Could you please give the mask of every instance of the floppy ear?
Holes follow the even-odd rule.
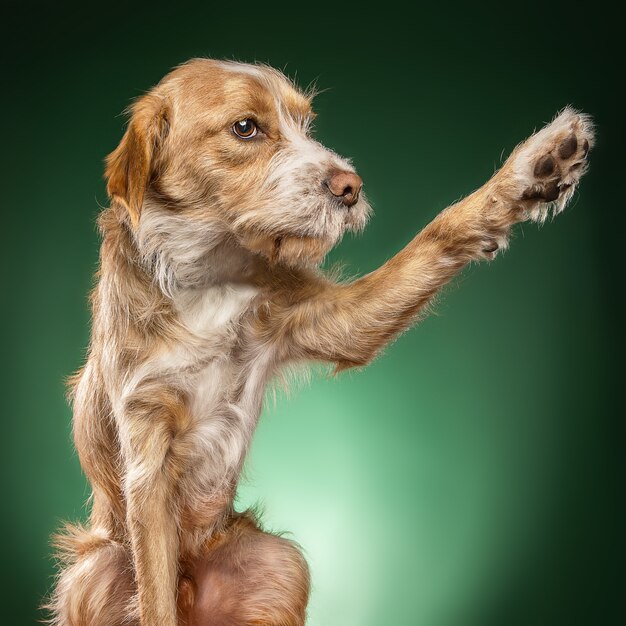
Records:
[[[106,159],[105,177],[107,181],[107,191],[110,198],[121,203],[128,211],[133,227],[138,227],[145,191],[155,168],[158,152],[169,128],[165,103],[159,96],[149,94],[142,97],[132,105],[129,125],[119,145]]]

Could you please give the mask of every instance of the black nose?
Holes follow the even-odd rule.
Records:
[[[362,179],[356,173],[338,169],[335,169],[330,172],[329,176],[325,181],[325,183],[331,193],[336,197],[340,198],[342,203],[348,207],[354,206],[358,200],[362,185]]]

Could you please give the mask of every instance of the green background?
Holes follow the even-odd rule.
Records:
[[[552,223],[519,227],[510,250],[493,264],[470,267],[447,291],[433,316],[406,334],[369,368],[332,378],[316,372],[310,384],[267,404],[240,492],[240,505],[263,501],[268,528],[292,531],[307,553],[313,572],[310,626],[480,626],[624,624],[624,434],[621,396],[623,256],[624,115],[619,96],[624,68],[619,21],[600,4],[429,4],[423,7],[304,4],[109,4],[20,4],[4,14],[2,189],[2,476],[3,624],[29,624],[42,615],[35,609],[54,575],[47,540],[62,519],[84,518],[87,488],[70,441],[70,412],[63,396],[63,378],[80,366],[88,339],[87,295],[99,248],[93,220],[105,199],[101,161],[122,136],[124,107],[176,64],[196,55],[265,61],[325,90],[317,99],[317,137],[355,162],[377,213],[363,237],[346,240],[331,256],[356,274],[372,270],[401,247],[442,208],[483,183],[515,144],[569,102],[595,116],[599,136],[590,171],[569,210]]]

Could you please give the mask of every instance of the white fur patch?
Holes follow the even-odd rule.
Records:
[[[262,68],[249,64],[235,61],[223,60],[214,62],[222,69],[229,72],[244,74],[263,80],[265,76],[264,76]]]

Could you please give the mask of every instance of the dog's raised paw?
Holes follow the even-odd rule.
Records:
[[[580,179],[587,169],[587,156],[594,142],[593,125],[589,116],[567,106],[554,120],[518,147],[512,156],[512,165],[520,195],[521,204],[525,219],[543,222],[550,213],[557,214],[562,211],[571,198]]]

